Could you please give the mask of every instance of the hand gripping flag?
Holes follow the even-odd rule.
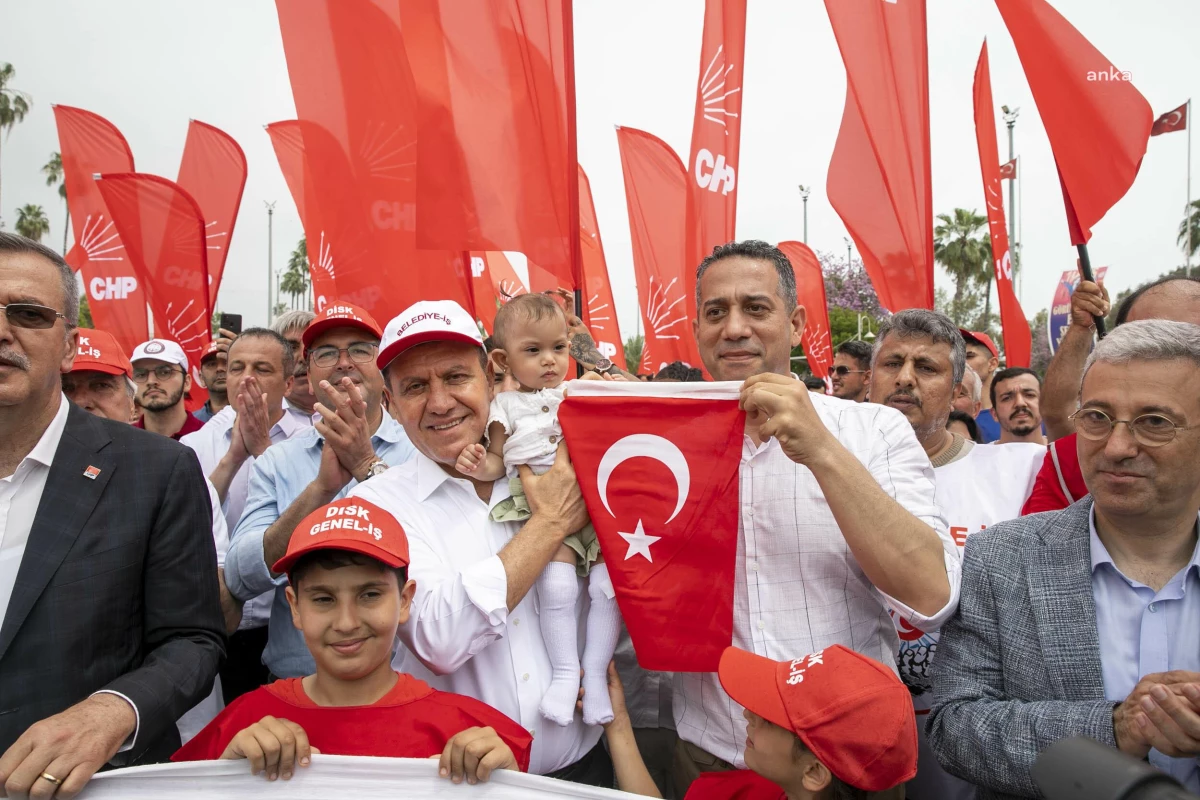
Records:
[[[737,408],[740,383],[653,384],[572,380],[558,416],[639,663],[648,670],[715,671],[722,652],[732,641],[734,576],[738,523],[738,478],[744,431],[744,413]]]

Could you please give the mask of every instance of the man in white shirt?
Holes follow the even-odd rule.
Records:
[[[194,450],[206,475],[215,487],[221,500],[228,529],[235,530],[246,503],[249,477],[255,460],[273,444],[286,440],[308,428],[299,419],[283,410],[283,399],[293,380],[292,350],[287,340],[269,328],[251,328],[239,335],[229,347],[227,362],[227,385],[230,404],[219,412],[198,431],[182,438],[181,442]],[[262,660],[273,593],[268,592],[245,603],[237,631],[230,637],[226,662],[221,669],[221,684],[226,703],[266,682],[268,676]]]
[[[396,667],[440,689],[479,698],[523,725],[534,737],[529,772],[595,785],[612,786],[612,764],[599,742],[601,727],[585,725],[578,714],[565,728],[547,720],[537,710],[552,677],[532,586],[567,534],[583,527],[588,516],[564,446],[551,470],[535,478],[523,467],[522,480],[533,515],[525,524],[491,521],[490,509],[510,496],[508,480],[477,482],[456,471],[455,464],[464,446],[484,440],[493,380],[475,320],[453,301],[418,302],[387,324],[377,362],[383,371],[392,414],[400,421],[417,452],[411,459],[356,487],[350,494],[370,500],[395,515],[407,532],[411,553],[410,577],[418,584],[411,618],[399,631],[404,647],[397,655]]]
[[[741,401],[748,414],[740,475],[740,506],[735,583],[733,645],[775,660],[790,659],[839,643],[894,668],[898,640],[888,609],[921,626],[936,627],[953,612],[957,599],[959,557],[935,503],[932,468],[903,416],[891,409],[809,393],[790,372],[790,352],[800,341],[807,313],[798,305],[794,272],[784,253],[764,242],[746,240],[718,247],[697,269],[698,318],[693,326],[704,365],[716,380],[744,381]],[[715,673],[676,674],[675,715],[680,741],[675,764],[675,786],[682,794],[699,773],[742,766],[746,732],[743,709],[723,691]]]
[[[1043,446],[1017,443],[980,446],[945,429],[956,387],[967,384],[963,376],[975,374],[966,364],[966,347],[956,325],[943,314],[922,309],[908,309],[881,321],[872,366],[871,401],[895,408],[905,415],[935,470],[937,502],[949,524],[949,532],[960,551],[968,536],[993,524],[1018,517],[1032,488],[1045,453]],[[942,771],[925,739],[925,724],[932,699],[930,668],[940,632],[931,626],[916,626],[898,617],[896,623],[900,638],[899,663],[901,676],[912,692],[918,721],[920,751],[918,773],[907,789],[913,800],[964,800],[975,796],[975,787]]]

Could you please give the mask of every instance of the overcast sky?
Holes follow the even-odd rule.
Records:
[[[270,0],[104,0],[4,0],[0,5],[0,60],[15,64],[16,86],[34,96],[34,110],[1,145],[0,207],[10,230],[21,204],[41,203],[52,220],[47,243],[61,248],[65,208],[54,190],[46,187],[39,169],[58,146],[51,103],[91,109],[113,122],[129,140],[138,170],[176,178],[189,117],[213,124],[234,136],[247,153],[249,177],[217,306],[222,311],[245,314],[247,325],[264,322],[266,313],[267,201],[277,201],[274,223],[275,265],[280,266],[304,232],[262,125],[295,116],[274,3]],[[737,233],[740,238],[801,239],[802,223],[798,184],[810,184],[809,244],[817,250],[844,252],[845,228],[825,198],[824,183],[844,103],[845,77],[837,46],[821,0],[749,0]],[[591,181],[624,337],[634,335],[637,313],[628,222],[614,125],[632,126],[657,134],[687,158],[698,69],[703,0],[575,0],[579,157]],[[991,0],[928,0],[934,213],[984,207],[972,112],[972,79],[981,43],[988,36],[995,103],[1021,108],[1015,138],[1023,169],[1024,310],[1029,318],[1049,303],[1061,271],[1075,267],[1049,144],[1002,19]],[[1158,115],[1185,102],[1200,83],[1199,2],[1192,0],[1051,0],[1120,70],[1127,70]],[[1182,263],[1175,239],[1186,197],[1187,132],[1152,138],[1140,174],[1129,193],[1093,231],[1092,264],[1109,266],[1110,290],[1132,286]],[[1001,149],[1007,151],[1006,134],[998,118]]]

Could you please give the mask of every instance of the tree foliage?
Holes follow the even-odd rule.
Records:
[[[1186,255],[1195,256],[1200,248],[1200,200],[1195,200],[1188,206],[1184,221],[1180,223],[1177,240],[1178,245]]]
[[[40,205],[28,204],[18,209],[18,217],[15,227],[18,234],[38,242],[49,232],[49,219]]]
[[[948,302],[946,311],[957,324],[966,325],[971,321],[969,316],[975,307],[970,301],[976,295],[982,297],[986,308],[992,273],[990,240],[986,231],[980,232],[987,224],[987,219],[973,210],[955,208],[952,215],[942,214],[937,215],[939,222],[934,231],[934,257],[956,284],[953,299]]]
[[[280,291],[289,295],[291,299],[291,305],[293,309],[306,305],[306,298],[310,277],[306,246],[306,241],[303,237],[289,256],[286,270],[283,275],[280,285]]]
[[[626,363],[626,367],[630,372],[637,373],[639,367],[641,362],[644,345],[644,335],[640,335],[631,337],[624,342],[623,349]]]
[[[87,291],[81,293],[80,298],[78,318],[77,323],[79,327],[90,328],[94,327],[87,295]]]

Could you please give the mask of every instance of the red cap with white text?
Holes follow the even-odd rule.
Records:
[[[468,312],[454,301],[443,300],[439,301],[419,301],[403,311],[389,322],[383,335],[377,360],[377,364],[381,370],[405,350],[420,344],[437,341],[453,341],[483,347],[483,342],[478,325]]]
[[[318,313],[302,334],[302,341],[306,350],[312,346],[312,342],[322,333],[331,329],[345,327],[357,327],[368,333],[376,340],[383,338],[378,324],[370,314],[360,307],[345,302],[334,302],[328,304],[322,311]]]
[[[832,645],[821,651],[789,661],[777,662],[732,646],[725,650],[719,663],[718,678],[730,697],[753,713],[796,734],[821,763],[846,784],[871,792],[885,791],[915,777],[917,765],[917,730],[910,692],[889,668],[841,645]]]
[[[78,327],[78,339],[77,354],[71,371],[93,371],[113,375],[125,375],[132,378],[132,367],[130,361],[112,335],[103,331]]]
[[[348,497],[318,508],[302,520],[292,533],[286,554],[271,567],[275,573],[287,573],[299,558],[315,550],[330,549],[352,551],[368,556],[394,568],[408,566],[409,552],[406,534],[402,526],[389,512],[363,499]]]

